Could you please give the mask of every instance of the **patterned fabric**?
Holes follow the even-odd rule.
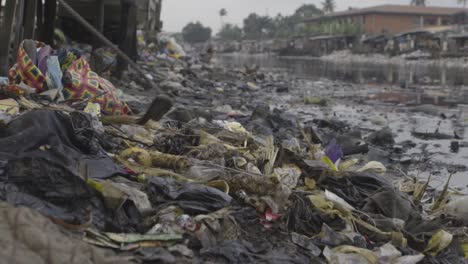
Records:
[[[77,55],[78,52],[63,50],[65,49],[60,49],[58,52],[58,54],[59,60],[62,66],[62,71],[64,71],[68,69],[73,62],[77,60],[80,56],[81,55]]]
[[[131,111],[127,105],[119,99],[115,92],[115,87],[108,81],[98,76],[95,72],[91,71],[89,64],[83,59],[78,57],[72,52],[62,52],[59,56],[62,70],[69,80],[64,83],[63,95],[66,100],[81,100],[90,99],[91,102],[99,103],[103,114],[112,115],[118,115],[131,114]],[[18,50],[16,64],[9,70],[9,75],[10,91],[21,91],[15,86],[23,82],[34,89],[37,94],[43,92],[47,89],[45,73],[41,72],[39,69],[29,57],[23,47],[22,42]],[[36,42],[37,47],[44,47],[45,43]]]
[[[45,91],[44,83],[46,79],[44,75],[29,57],[23,46],[23,41],[19,46],[17,55],[16,64],[10,69],[9,73],[9,77],[10,85],[14,85],[23,82],[27,85],[35,89],[35,92],[38,93]],[[37,47],[43,47],[46,45],[40,42],[36,42]]]
[[[98,76],[95,72],[91,71],[89,64],[84,59],[80,58],[74,62],[68,67],[67,72],[71,78],[71,81],[64,86],[63,94],[65,99],[86,99],[95,98],[90,101],[100,104],[102,113],[109,115],[115,115],[130,114],[130,110],[128,106],[119,99],[116,95],[114,86],[108,81]]]

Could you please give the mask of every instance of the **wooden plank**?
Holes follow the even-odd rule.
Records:
[[[6,76],[10,67],[9,62],[9,56],[11,49],[10,45],[11,43],[13,32],[13,22],[15,17],[17,0],[7,0],[4,9],[4,19],[0,28],[0,39],[3,41],[0,41],[0,76]]]
[[[30,0],[26,1],[25,11],[24,24],[24,38],[27,39],[35,39],[35,33],[36,17],[36,13],[38,1],[36,0]]]

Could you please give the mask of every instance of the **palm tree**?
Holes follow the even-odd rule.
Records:
[[[224,8],[223,8],[219,11],[219,15],[221,20],[221,25],[222,27],[224,23],[223,21],[223,17],[227,16],[227,10]]]
[[[411,0],[411,5],[418,6],[426,6],[426,5],[428,1],[426,0]]]
[[[458,4],[465,6],[464,7],[465,9],[468,1],[468,0],[457,0]]]
[[[331,13],[334,12],[336,5],[334,0],[325,0],[322,4],[323,8],[323,12],[327,13]]]

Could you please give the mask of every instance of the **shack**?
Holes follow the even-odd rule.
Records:
[[[347,49],[352,48],[355,42],[356,38],[355,36],[345,35],[337,35],[335,36],[318,36],[309,38],[306,42],[304,46],[304,50],[307,55],[319,57],[325,55],[333,53],[333,52]]]
[[[89,22],[95,26],[95,28],[104,33],[106,37],[115,42],[120,41],[122,25],[128,22],[136,23],[134,27],[148,31],[160,31],[162,24],[160,20],[161,8],[162,0],[135,0],[131,1],[117,0],[67,0],[67,3]],[[59,25],[71,39],[83,41],[88,43],[92,43],[93,39],[90,38],[89,34],[83,34],[84,30],[68,12],[59,5],[58,13]],[[127,21],[131,15],[127,9],[134,5],[135,7],[136,22]],[[91,13],[89,10],[93,10]]]
[[[433,34],[427,30],[424,29],[414,30],[400,33],[394,36],[394,40],[396,45],[398,55],[401,54],[413,52],[417,50],[424,50],[428,46],[428,41],[434,39]]]
[[[277,53],[284,49],[288,47],[289,41],[287,38],[282,39],[278,38],[280,39],[275,39],[273,44],[272,47],[272,51],[276,53]]]
[[[297,56],[306,55],[304,47],[307,40],[307,38],[303,36],[295,36],[291,38],[290,38],[285,42],[283,47],[279,49],[278,54],[280,56]]]
[[[279,55],[282,56],[311,56],[318,57],[326,55],[332,53],[336,51],[352,48],[356,41],[356,36],[348,35],[336,35],[332,36],[328,35],[318,36],[308,37],[298,36],[290,39],[288,46],[280,50]]]
[[[379,35],[364,37],[360,42],[358,46],[357,44],[353,50],[354,53],[384,53],[388,47],[389,40],[392,39],[386,34],[381,34]]]
[[[449,42],[450,44],[451,42],[450,52],[447,52],[446,56],[451,57],[468,56],[468,33],[460,33],[456,34],[452,34],[448,36]]]
[[[67,0],[67,3],[85,19],[114,43],[119,43],[120,48],[132,58],[136,59],[137,54],[136,45],[137,41],[136,32],[137,29],[143,29],[147,31],[160,31],[162,24],[160,20],[161,8],[162,0]],[[101,44],[99,40],[87,33],[86,29],[81,26],[63,7],[59,5],[58,14],[58,21],[61,29],[72,39],[80,42],[91,43],[95,46],[99,46]],[[94,10],[94,12],[89,12],[89,10]]]
[[[230,41],[217,39],[217,40],[212,42],[213,48],[217,53],[230,53],[239,52],[241,48],[241,43],[238,41]]]
[[[241,43],[241,52],[245,53],[252,54],[258,53],[259,47],[258,49],[258,44],[256,40],[243,40]]]
[[[76,41],[98,44],[97,38],[92,37],[63,7],[60,3],[64,1],[50,0],[5,0],[0,2],[1,12],[0,37],[2,41],[0,45],[0,75],[5,76],[13,62],[14,53],[23,39],[35,39],[49,44],[53,44],[55,26],[59,25],[67,36]],[[162,26],[160,19],[162,0],[67,0],[65,2],[78,12],[84,19],[93,24],[95,28],[120,47],[130,57],[136,58],[136,31],[137,27],[147,30],[158,31]]]

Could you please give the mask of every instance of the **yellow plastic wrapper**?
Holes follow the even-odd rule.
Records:
[[[5,112],[10,115],[14,115],[19,114],[19,104],[13,99],[3,99],[5,100],[0,100],[0,111]]]
[[[89,102],[86,107],[85,106],[84,112],[88,113],[93,116],[100,117],[101,115],[101,108],[99,104],[97,103],[95,103]]]

